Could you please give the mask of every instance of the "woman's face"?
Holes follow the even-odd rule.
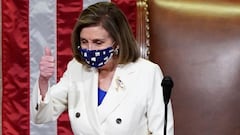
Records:
[[[81,32],[80,33],[80,39],[81,47],[82,49],[95,50],[99,50],[107,48],[114,45],[112,44],[114,44],[112,39],[107,31],[101,26],[89,26],[91,27],[87,27],[83,28]]]

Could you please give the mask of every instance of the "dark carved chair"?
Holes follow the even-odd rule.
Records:
[[[144,57],[160,65],[165,75],[170,75],[174,81],[174,86],[171,98],[172,100],[175,122],[175,135],[240,135],[240,44],[240,0],[216,0],[208,2],[204,0],[151,0],[139,2],[139,25],[137,38],[142,50]]]

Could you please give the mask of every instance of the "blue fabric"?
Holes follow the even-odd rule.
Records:
[[[83,49],[79,48],[80,53],[83,57],[85,59],[86,63],[93,67],[99,68],[100,67],[106,64],[108,60],[112,57],[113,53],[114,50],[112,46],[105,49],[101,50],[91,50]]]
[[[98,106],[101,104],[107,92],[102,90],[103,89],[98,88]]]

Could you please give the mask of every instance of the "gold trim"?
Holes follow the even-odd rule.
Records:
[[[137,3],[137,28],[136,33],[137,31],[136,39],[139,46],[140,46],[141,56],[142,57],[146,59],[149,59],[149,55],[150,51],[149,50],[150,44],[149,37],[150,39],[149,24],[149,17],[148,4],[147,0],[138,0]]]
[[[191,2],[173,1],[165,1],[155,0],[155,3],[160,6],[163,7],[181,12],[186,12],[190,14],[192,13],[195,14],[197,13],[197,15],[206,15],[210,16],[212,15],[217,16],[215,15],[228,17],[235,16],[239,16],[240,14],[240,6],[239,4],[227,3],[228,2],[220,3],[222,2],[215,4],[217,3],[205,2]]]

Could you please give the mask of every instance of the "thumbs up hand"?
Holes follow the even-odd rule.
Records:
[[[55,69],[55,60],[53,56],[52,55],[50,48],[46,47],[44,53],[44,54],[41,58],[39,65],[40,73],[40,78],[41,78],[47,81],[54,75]]]

